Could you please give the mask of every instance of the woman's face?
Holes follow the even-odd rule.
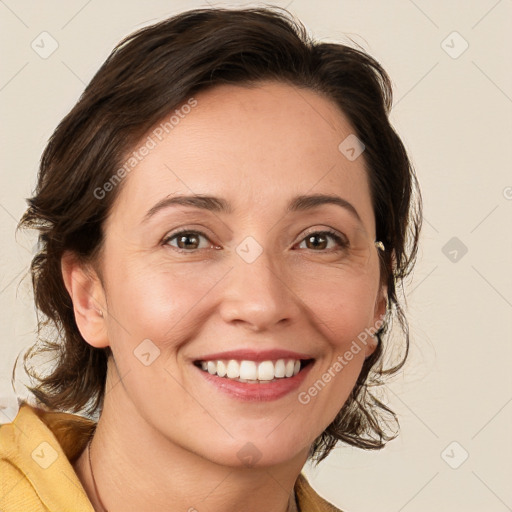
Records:
[[[384,290],[379,288],[378,252],[374,245],[375,225],[364,159],[353,142],[352,128],[333,103],[313,92],[277,83],[263,83],[257,88],[223,85],[196,95],[194,108],[180,110],[179,122],[155,129],[136,148],[138,162],[123,180],[122,190],[105,225],[105,243],[101,261],[108,339],[122,384],[115,392],[156,432],[182,448],[224,465],[278,464],[304,454],[340,410],[354,386],[365,358],[373,352],[376,343],[363,334],[378,322],[385,310]],[[186,204],[170,201],[183,196],[205,196],[217,198]],[[306,197],[323,195],[342,199],[338,203],[310,200]],[[236,371],[242,368],[243,377],[264,382],[235,382]],[[298,369],[299,358],[304,368],[295,377],[285,377]]]

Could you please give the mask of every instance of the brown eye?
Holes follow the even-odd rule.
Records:
[[[192,251],[205,247],[200,247],[201,242],[201,238],[208,240],[208,238],[203,234],[198,232],[192,231],[183,231],[170,236],[164,240],[165,244],[178,249],[184,250],[188,250]],[[176,245],[172,242],[176,241]]]
[[[177,244],[179,248],[186,249],[197,249],[200,243],[199,238],[196,234],[192,234],[190,235],[179,235],[177,239]]]
[[[323,234],[315,234],[313,235],[308,235],[305,240],[306,240],[306,246],[311,249],[323,249],[327,248],[328,242],[327,237]]]
[[[335,233],[328,231],[321,231],[317,232],[311,233],[304,238],[301,244],[306,243],[306,248],[315,251],[321,251],[327,249],[336,249],[336,244],[338,247],[338,249],[347,247],[348,243]],[[334,240],[334,248],[332,244],[329,247],[329,239]]]

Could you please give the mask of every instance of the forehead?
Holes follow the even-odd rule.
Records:
[[[151,142],[152,147],[123,181],[122,190],[113,211],[122,210],[126,215],[143,217],[146,211],[168,194],[198,194],[219,196],[227,199],[237,211],[259,208],[262,212],[285,206],[287,199],[300,194],[324,193],[337,194],[357,205],[358,211],[366,226],[371,230],[374,224],[364,160],[361,156],[351,162],[339,149],[340,143],[353,133],[353,129],[345,116],[333,102],[311,90],[274,82],[265,82],[253,87],[230,85],[217,86],[194,95],[196,103],[193,108],[181,111],[178,106],[171,126],[166,118],[145,136],[138,146]]]

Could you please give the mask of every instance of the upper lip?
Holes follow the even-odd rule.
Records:
[[[285,359],[306,360],[314,358],[309,354],[301,353],[293,351],[278,349],[272,349],[259,351],[252,349],[242,349],[238,350],[234,350],[214,353],[204,355],[195,359],[195,361],[224,360],[228,360],[232,359],[237,360],[244,360],[259,361]]]

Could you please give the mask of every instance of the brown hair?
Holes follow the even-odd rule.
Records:
[[[37,188],[18,227],[38,229],[40,248],[30,265],[38,318],[38,341],[24,356],[25,369],[35,384],[29,388],[38,402],[48,408],[95,415],[102,407],[109,349],[96,349],[84,341],[75,322],[72,301],[64,285],[60,264],[64,251],[73,251],[83,262],[95,262],[103,241],[102,226],[120,190],[120,185],[101,197],[95,192],[111,179],[127,154],[148,131],[196,92],[221,84],[255,85],[264,80],[273,80],[312,90],[327,97],[346,114],[357,136],[365,145],[364,159],[368,173],[376,224],[376,237],[385,244],[385,252],[380,251],[381,279],[388,287],[388,306],[385,325],[377,332],[378,348],[365,362],[352,393],[337,416],[311,447],[310,458],[322,460],[339,440],[365,449],[377,449],[396,436],[389,425],[398,426],[395,414],[369,392],[369,388],[404,365],[409,345],[408,324],[397,297],[397,288],[414,265],[421,222],[421,197],[414,172],[403,145],[388,120],[392,102],[391,82],[382,67],[363,51],[341,44],[313,42],[308,35],[304,26],[283,8],[219,9],[191,10],[135,32],[118,44],[85,89],[78,102],[56,128],[41,157]],[[389,334],[392,320],[397,319],[404,336],[404,349],[399,363],[384,369],[384,336]],[[27,362],[48,350],[57,362],[50,373],[43,375]]]

